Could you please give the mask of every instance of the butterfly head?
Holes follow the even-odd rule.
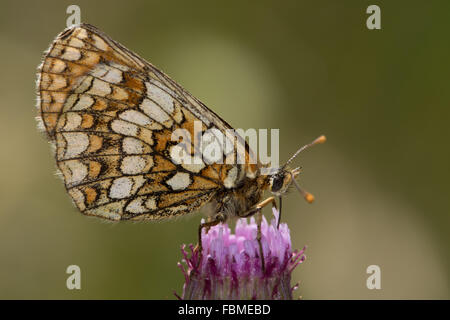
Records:
[[[274,173],[270,176],[269,181],[269,191],[276,196],[281,196],[286,193],[290,186],[293,184],[295,187],[305,199],[307,202],[312,203],[314,200],[314,196],[310,193],[302,189],[299,185],[296,179],[300,172],[300,168],[291,169],[287,168],[289,164],[299,153],[308,148],[312,146],[326,141],[326,137],[322,135],[316,139],[312,142],[302,147],[281,167]]]

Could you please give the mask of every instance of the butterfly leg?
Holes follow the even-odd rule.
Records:
[[[262,237],[261,229],[262,217],[262,211],[260,208],[257,214],[256,213],[257,231],[257,239],[259,247],[260,255],[261,259],[262,271],[264,275],[265,273],[265,260],[262,245],[261,239]]]
[[[282,205],[282,198],[283,197],[279,196],[279,208],[278,212],[279,214],[278,216],[277,229],[279,229],[280,221],[281,221]],[[275,207],[276,209],[276,206]]]
[[[200,224],[199,226],[198,233],[198,241],[199,259],[199,263],[201,262],[202,256],[202,248],[203,250],[202,241],[202,232],[204,228],[207,234],[210,228],[218,224],[226,221],[226,216],[223,214],[216,214],[213,219]]]
[[[262,209],[263,208],[269,204],[272,204],[272,208],[273,207],[277,209],[277,205],[274,197],[273,196],[264,200],[246,212],[238,216],[241,218],[245,218],[250,217],[261,211]]]
[[[249,217],[254,215],[256,216],[257,228],[257,241],[258,241],[261,260],[262,270],[264,274],[265,272],[265,262],[262,245],[261,240],[262,235],[261,231],[262,215],[262,208],[263,208],[269,204],[272,204],[272,208],[273,207],[277,208],[276,202],[274,197],[269,197],[258,204],[243,214],[238,216],[242,218],[244,218]]]

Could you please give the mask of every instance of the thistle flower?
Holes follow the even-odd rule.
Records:
[[[274,217],[269,224],[263,216],[261,227],[262,236],[261,241],[264,255],[265,269],[261,266],[262,260],[259,255],[259,245],[256,239],[257,231],[257,225],[254,218],[237,220],[234,235],[226,223],[212,227],[208,232],[204,230],[202,234],[202,241],[203,249],[202,258],[191,243],[188,250],[184,244],[181,249],[184,264],[177,263],[186,278],[181,299],[194,300],[221,299],[263,299],[286,300],[292,299],[292,294],[298,285],[291,287],[291,274],[295,267],[305,260],[304,249],[292,251],[291,246],[290,232],[287,224],[283,223],[277,229],[277,223],[279,215],[276,209],[272,209]]]

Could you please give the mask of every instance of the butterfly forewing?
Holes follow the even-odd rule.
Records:
[[[180,215],[193,211],[209,201],[221,190],[232,187],[245,173],[244,165],[216,163],[183,164],[171,158],[171,149],[177,142],[171,139],[174,129],[185,129],[193,136],[195,131],[194,122],[199,121],[202,132],[213,127],[221,133],[232,127],[162,72],[92,26],[84,24],[67,29],[58,36],[49,49],[40,68],[38,86],[40,116],[50,141],[56,145],[56,163],[61,172],[68,192],[82,213],[114,220],[138,219],[158,219]],[[242,139],[238,139],[233,147],[244,146],[248,158],[248,148]],[[197,147],[192,140],[191,144],[193,153]]]

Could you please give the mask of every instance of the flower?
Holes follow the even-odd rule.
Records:
[[[294,269],[305,260],[304,249],[292,251],[291,246],[290,232],[287,224],[281,223],[277,229],[277,224],[279,213],[274,207],[273,212],[274,217],[270,223],[263,217],[261,225],[261,242],[263,250],[265,266],[263,270],[259,253],[259,244],[256,239],[257,231],[257,225],[254,218],[237,220],[234,235],[226,223],[211,227],[208,233],[203,229],[202,238],[203,251],[201,256],[191,243],[188,250],[184,244],[181,249],[183,257],[182,263],[177,263],[184,275],[185,282],[181,299],[194,300],[221,299],[275,299],[285,300],[292,299],[292,294],[298,285],[291,287],[291,274]]]

